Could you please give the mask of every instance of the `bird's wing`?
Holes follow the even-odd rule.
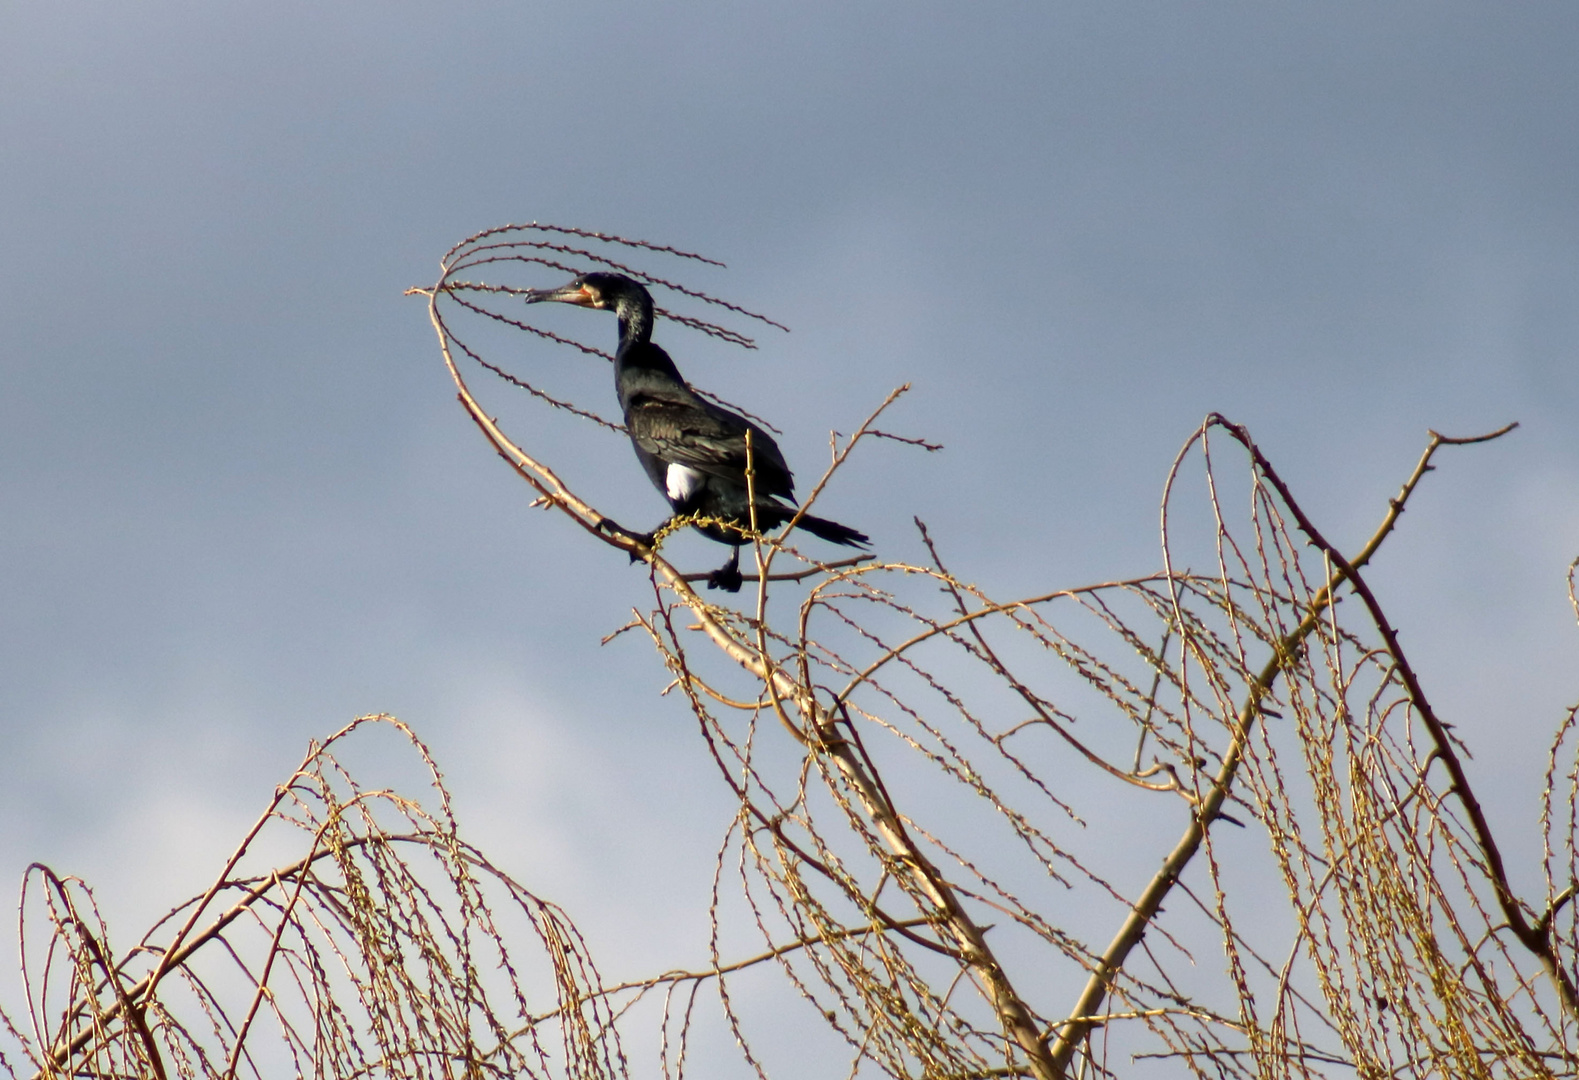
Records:
[[[678,463],[735,483],[743,483],[746,463],[745,434],[750,430],[755,474],[754,486],[761,494],[793,498],[793,477],[776,443],[766,432],[738,415],[686,394],[644,394],[631,401],[625,419],[632,438],[640,448],[667,463]]]

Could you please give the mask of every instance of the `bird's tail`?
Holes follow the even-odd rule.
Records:
[[[864,547],[869,545],[870,539],[866,534],[840,523],[808,514],[799,519],[798,527],[826,541],[847,546]]]

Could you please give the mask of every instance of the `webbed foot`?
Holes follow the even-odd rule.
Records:
[[[707,578],[707,585],[709,589],[718,589],[731,593],[739,592],[743,584],[743,577],[739,570],[738,561],[738,549],[736,549],[727,563],[722,567],[710,573]]]
[[[602,532],[636,542],[642,546],[651,549],[656,546],[655,538],[653,533],[641,533],[627,529],[611,519],[605,517],[598,520],[597,529]],[[641,557],[636,551],[632,551],[629,558],[632,563],[642,561]]]

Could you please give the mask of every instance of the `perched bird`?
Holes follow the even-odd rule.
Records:
[[[716,520],[695,525],[704,536],[733,547],[728,563],[708,576],[709,587],[738,592],[743,580],[738,567],[739,547],[750,538],[751,509],[747,481],[747,436],[750,432],[756,524],[763,531],[786,523],[795,516],[792,473],[773,437],[744,417],[702,399],[689,387],[666,352],[651,341],[654,317],[652,296],[642,284],[622,274],[592,271],[556,289],[535,290],[526,297],[528,303],[553,301],[615,311],[619,322],[619,342],[615,360],[616,385],[626,425],[637,457],[655,486],[665,495],[675,515],[695,514]],[[798,527],[832,543],[865,547],[868,536],[839,523],[807,514],[799,518]]]

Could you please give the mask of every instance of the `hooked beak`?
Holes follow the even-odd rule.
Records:
[[[597,295],[583,283],[574,281],[558,288],[539,290],[530,290],[525,297],[525,303],[534,303],[551,301],[568,303],[580,306],[597,306]]]

